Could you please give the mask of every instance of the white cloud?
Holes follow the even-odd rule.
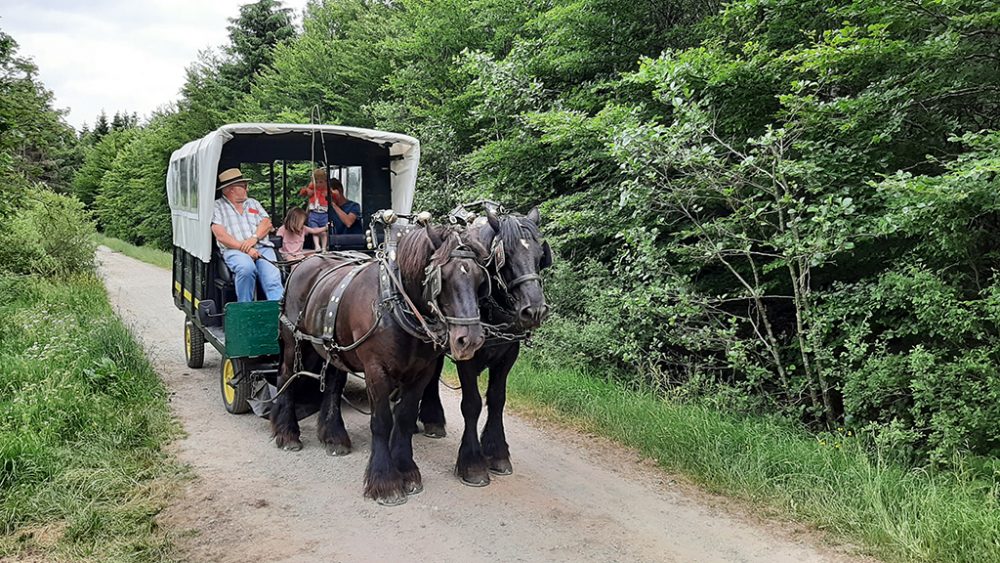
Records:
[[[239,6],[252,0],[93,0],[83,2],[68,0],[0,0],[0,28],[18,42],[20,55],[32,58],[39,69],[39,79],[54,93],[57,107],[70,109],[66,120],[78,129],[85,122],[92,124],[102,109],[112,116],[117,111],[137,112],[142,116],[177,99],[185,76],[185,68],[196,60],[199,51],[226,44],[228,19],[239,15]],[[300,16],[307,0],[285,0],[284,5],[291,8]]]

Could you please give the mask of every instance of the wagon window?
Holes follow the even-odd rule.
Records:
[[[359,166],[345,166],[343,167],[336,167],[331,169],[331,177],[339,179],[345,188],[345,196],[350,200],[356,202],[364,209],[362,190],[362,168]]]

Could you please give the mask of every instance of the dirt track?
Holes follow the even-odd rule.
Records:
[[[508,414],[506,425],[515,473],[480,489],[463,486],[452,474],[461,426],[457,392],[442,388],[450,435],[442,440],[414,437],[415,459],[422,471],[425,491],[400,507],[384,508],[362,497],[362,477],[369,449],[368,418],[345,408],[346,425],[354,443],[354,453],[342,458],[328,457],[315,439],[315,416],[303,421],[303,452],[291,453],[278,450],[270,439],[268,423],[251,415],[231,416],[222,408],[218,384],[219,355],[207,345],[205,367],[195,371],[184,365],[182,317],[170,298],[171,273],[102,248],[97,252],[111,301],[124,320],[133,327],[172,394],[171,406],[188,435],[173,445],[178,457],[198,475],[158,520],[174,537],[183,559],[193,561],[601,561],[848,561],[846,556],[815,544],[815,534],[791,532],[792,526],[764,523],[717,508],[721,503],[676,482],[663,473],[642,463],[633,451],[591,441],[569,431],[544,428]]]

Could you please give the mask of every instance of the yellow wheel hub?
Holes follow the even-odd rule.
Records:
[[[234,368],[232,360],[226,358],[223,369],[223,391],[226,404],[232,405],[235,400],[236,390],[228,383],[235,377]]]
[[[192,342],[191,329],[190,325],[185,325],[185,334],[184,332],[185,340],[185,344],[186,358],[190,359],[192,355]]]

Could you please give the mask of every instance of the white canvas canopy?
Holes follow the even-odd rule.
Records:
[[[395,133],[341,126],[297,124],[242,123],[223,126],[200,139],[187,143],[171,155],[166,184],[173,229],[173,244],[185,250],[206,263],[211,259],[212,245],[211,220],[215,198],[216,181],[223,147],[230,140],[241,135],[278,135],[297,134],[323,136],[327,144],[335,144],[337,138],[348,137],[367,141],[388,147],[390,157],[391,200],[393,209],[399,213],[411,213],[420,153],[419,141],[412,137]]]

